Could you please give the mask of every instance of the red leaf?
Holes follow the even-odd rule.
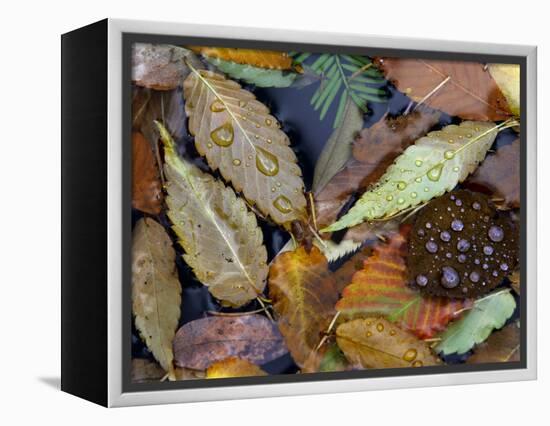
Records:
[[[150,145],[140,132],[133,132],[132,137],[133,150],[132,151],[132,206],[141,211],[155,215],[159,214],[161,211],[163,196],[162,189],[162,185],[160,181],[157,163]]]

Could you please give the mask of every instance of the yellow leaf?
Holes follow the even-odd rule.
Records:
[[[247,64],[262,68],[285,70],[292,70],[292,58],[285,52],[262,50],[247,49],[214,47],[192,46],[191,50],[204,56],[235,62],[241,64]]]
[[[491,75],[501,90],[508,102],[511,112],[518,117],[520,114],[520,66],[516,64],[489,64],[488,67]]]
[[[259,376],[266,376],[267,373],[254,364],[246,360],[234,357],[232,357],[215,363],[208,367],[206,374],[206,378],[209,379],[236,377]]]

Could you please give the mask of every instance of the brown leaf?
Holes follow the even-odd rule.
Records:
[[[520,141],[517,137],[511,144],[504,145],[497,149],[496,153],[488,155],[475,172],[464,182],[464,186],[475,191],[486,193],[492,198],[497,206],[504,208],[520,208]]]
[[[174,340],[175,362],[177,366],[199,370],[203,370],[213,363],[231,357],[236,357],[244,359],[259,365],[269,362],[283,355],[287,352],[283,339],[275,324],[263,316],[254,314],[235,317],[211,317],[195,320],[186,324],[179,329]]]
[[[159,381],[167,374],[156,362],[145,359],[137,358],[133,358],[131,366],[131,381],[134,383],[139,383]]]
[[[149,214],[156,215],[160,214],[162,206],[163,198],[162,186],[156,160],[150,145],[140,132],[132,132],[132,207]]]
[[[368,258],[371,252],[371,247],[364,247],[344,263],[339,269],[335,271],[333,275],[338,293],[341,293],[346,286],[351,283],[353,275],[359,270],[363,269],[363,265],[364,261]]]
[[[384,368],[429,366],[439,364],[438,358],[433,355],[428,345],[411,334],[398,328],[383,318],[356,319],[340,325],[336,331],[338,345],[352,364],[359,364],[365,368]]]
[[[515,270],[509,277],[511,284],[512,287],[516,294],[520,295],[521,288],[520,281],[521,277],[520,270]]]
[[[309,254],[303,246],[291,252],[284,252],[277,256],[271,266],[269,274],[269,294],[273,302],[273,307],[278,317],[278,325],[294,360],[299,366],[303,366],[315,350],[335,313],[334,308],[338,295],[334,281],[330,276],[327,260],[317,247],[313,246]]]
[[[364,242],[369,240],[384,239],[398,230],[401,222],[401,218],[397,218],[384,221],[364,222],[358,225],[349,228],[344,237],[345,240],[352,240],[356,242]]]
[[[470,364],[501,362],[509,362],[520,361],[520,328],[518,323],[512,323],[502,329],[491,334],[489,338],[484,342],[475,347],[473,355],[468,358],[466,362]]]
[[[459,117],[466,120],[498,121],[507,119],[512,115],[507,100],[483,64],[472,62],[390,58],[377,58],[374,63],[381,69],[385,76],[389,80],[402,92],[409,96],[413,101],[418,102],[422,101],[433,108],[439,109],[450,115]]]
[[[285,52],[265,50],[246,49],[236,48],[208,47],[200,46],[190,46],[189,49],[205,56],[233,62],[241,64],[246,64],[262,68],[285,70],[292,70],[292,58]]]
[[[343,206],[355,192],[361,192],[372,183],[377,181],[397,157],[410,145],[417,139],[424,135],[439,121],[440,113],[423,110],[419,110],[410,114],[393,118],[384,118],[369,128],[363,129],[353,145],[353,158],[349,160],[341,171],[334,176],[324,188],[315,196],[317,220],[321,228],[334,222]]]
[[[266,372],[256,365],[247,360],[235,357],[230,357],[209,366],[206,372],[206,378],[209,379],[256,376],[267,376]]]

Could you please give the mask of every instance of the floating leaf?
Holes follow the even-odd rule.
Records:
[[[353,145],[353,152],[354,158],[349,159],[341,171],[337,173],[323,189],[315,192],[315,203],[318,223],[324,226],[331,224],[336,218],[342,208],[354,193],[363,190],[382,176],[389,165],[414,141],[424,135],[438,122],[441,113],[419,110],[409,114],[392,118],[387,117],[379,121],[369,128],[362,130]]]
[[[305,218],[306,201],[303,192],[303,182],[295,154],[289,146],[289,138],[280,130],[278,121],[270,114],[267,107],[255,99],[254,94],[242,89],[240,85],[216,73],[193,70],[184,83],[184,96],[186,100],[186,111],[189,117],[189,130],[195,137],[195,144],[200,154],[206,156],[211,169],[220,170],[223,177],[232,183],[237,191],[242,191],[247,199],[258,207],[263,214],[268,215],[277,223],[286,224]]]
[[[204,68],[197,57],[190,51],[184,48],[176,46],[157,44],[135,43],[132,50],[132,82],[137,85],[157,90],[170,90],[180,86],[190,71],[185,61],[192,63],[195,68]]]
[[[263,244],[263,234],[257,223],[255,215],[249,212],[244,201],[235,195],[233,190],[211,176],[201,171],[194,165],[178,156],[173,140],[165,128],[159,124],[162,139],[165,149],[165,167],[168,215],[173,224],[172,228],[185,252],[183,257],[200,281],[208,287],[213,296],[233,306],[241,306],[253,299],[263,292],[268,271],[267,264],[267,251]]]
[[[355,319],[340,325],[336,331],[338,345],[350,363],[360,365],[364,368],[385,368],[430,366],[438,364],[438,360],[432,353],[429,346],[411,334],[399,328],[382,318]]]
[[[221,316],[209,317],[192,321],[186,324],[179,329],[174,340],[175,362],[177,366],[199,370],[203,370],[216,362],[232,357],[238,357],[258,365],[262,365],[282,356],[287,353],[283,338],[279,332],[276,325],[264,316],[254,314],[235,317],[227,317]]]
[[[250,65],[261,68],[283,70],[289,70],[293,69],[292,64],[292,58],[285,52],[266,50],[247,49],[237,48],[208,47],[202,46],[191,46],[189,49],[208,58],[215,58],[240,64]]]
[[[154,215],[160,214],[163,200],[162,185],[160,179],[157,162],[150,145],[140,132],[132,132],[132,207],[141,211]]]
[[[173,381],[175,377],[174,373],[172,343],[180,315],[181,293],[181,286],[178,280],[175,261],[176,255],[169,237],[163,227],[153,219],[145,218],[138,221],[133,231],[132,250],[132,291],[133,313],[135,317],[135,324],[147,346]]]
[[[390,321],[396,323],[399,327],[410,331],[422,339],[432,337],[438,332],[444,330],[448,322],[458,317],[462,310],[471,306],[471,301],[461,301],[440,297],[424,297],[419,293],[410,289],[407,285],[407,275],[405,261],[407,250],[407,240],[405,236],[409,231],[404,227],[401,233],[397,233],[386,243],[380,243],[373,249],[373,254],[364,261],[363,268],[354,274],[350,285],[344,288],[341,298],[336,305],[336,309],[345,317],[350,318],[361,316],[383,315]]]
[[[473,355],[468,358],[466,363],[471,364],[502,362],[511,362],[520,361],[520,328],[519,323],[511,323],[502,329],[491,334],[487,340],[476,347]]]
[[[516,307],[516,303],[509,289],[493,293],[475,301],[473,308],[463,315],[461,319],[451,324],[441,336],[441,340],[435,349],[438,353],[445,355],[466,353],[476,345],[486,340],[493,330],[501,328],[512,315]]]
[[[497,126],[492,123],[464,121],[459,125],[448,125],[439,131],[431,132],[426,136],[417,140],[415,144],[407,148],[387,170],[374,187],[365,193],[347,213],[335,223],[321,231],[325,232],[334,231],[356,225],[366,220],[387,219],[451,190],[471,173],[484,158],[487,151],[494,141],[501,125]]]
[[[209,379],[256,376],[267,376],[266,372],[256,365],[244,359],[235,357],[232,357],[219,361],[209,366],[206,372],[206,378]]]
[[[313,246],[309,254],[302,246],[293,251],[279,254],[271,266],[269,274],[269,295],[273,302],[273,307],[278,319],[278,325],[294,360],[299,366],[303,366],[316,349],[334,314],[334,306],[338,296],[334,281],[331,277],[327,261],[318,248]]]
[[[363,115],[360,109],[350,98],[346,103],[343,113],[343,117],[340,125],[333,132],[328,140],[325,144],[315,166],[312,190],[315,194],[321,191],[333,176],[337,174],[351,157],[352,145],[356,135],[363,128]]]
[[[518,117],[520,114],[520,66],[517,64],[488,64],[488,70],[506,98],[508,102],[511,112]]]
[[[145,359],[137,358],[133,358],[131,366],[131,379],[132,383],[139,383],[159,381],[167,374],[156,362]]]
[[[497,149],[495,154],[489,154],[477,170],[463,184],[468,188],[485,193],[491,196],[495,203],[502,208],[520,208],[520,141],[518,137],[510,144],[501,146]]]
[[[472,62],[448,61],[392,58],[377,58],[375,62],[389,80],[402,92],[409,96],[413,101],[418,102],[422,101],[433,108],[439,109],[452,116],[457,116],[466,120],[495,121],[504,120],[510,117],[510,109],[505,97],[483,64]]]

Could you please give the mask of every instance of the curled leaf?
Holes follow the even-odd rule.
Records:
[[[145,218],[138,221],[133,231],[132,250],[132,302],[135,324],[147,346],[151,351],[171,380],[175,378],[173,363],[173,356],[172,343],[180,316],[181,288],[177,275],[175,260],[176,255],[169,237],[163,227],[151,218]]]
[[[432,353],[429,346],[409,333],[404,331],[382,318],[373,317],[364,319],[356,319],[340,325],[336,331],[338,345],[350,363],[360,365],[364,368],[387,368],[431,366],[440,363]]]
[[[280,129],[279,123],[269,112],[268,108],[257,100],[251,92],[242,89],[240,85],[216,73],[194,70],[184,82],[185,109],[189,117],[189,130],[195,137],[195,144],[199,153],[205,156],[211,168],[220,171],[223,177],[227,180],[264,214],[270,216],[276,223],[289,225],[292,221],[304,219],[306,202],[303,192],[303,182],[295,154],[289,146],[289,139]]]
[[[514,115],[519,116],[520,114],[520,66],[517,64],[488,64],[488,69],[491,75],[503,93],[507,100],[511,111]]]
[[[174,340],[175,362],[177,366],[198,370],[203,370],[215,363],[231,357],[237,357],[258,365],[262,365],[282,356],[287,352],[283,339],[275,324],[263,316],[254,314],[235,317],[225,317],[221,316],[204,318],[192,321],[186,324],[179,329]]]
[[[209,366],[206,372],[206,378],[209,379],[254,376],[267,376],[266,372],[256,365],[246,360],[235,357],[232,357],[219,361]]]
[[[267,252],[263,242],[263,234],[257,223],[255,215],[248,211],[246,204],[242,199],[236,196],[233,190],[202,171],[194,165],[178,156],[174,142],[165,128],[159,124],[159,128],[165,149],[165,167],[168,215],[173,224],[172,228],[177,235],[179,243],[185,251],[184,259],[201,282],[208,287],[213,296],[233,306],[242,306],[263,292],[268,271],[267,264]]]
[[[464,121],[459,125],[449,125],[438,131],[432,132],[418,140],[400,155],[372,189],[368,190],[341,219],[321,231],[330,232],[356,225],[367,220],[381,219],[385,220],[451,190],[471,173],[484,158],[495,139],[501,125],[497,126],[492,123]]]
[[[158,167],[154,154],[149,143],[145,139],[141,133],[137,132],[132,132],[132,207],[141,211],[154,215],[160,214],[163,200],[162,185],[160,179]]]

